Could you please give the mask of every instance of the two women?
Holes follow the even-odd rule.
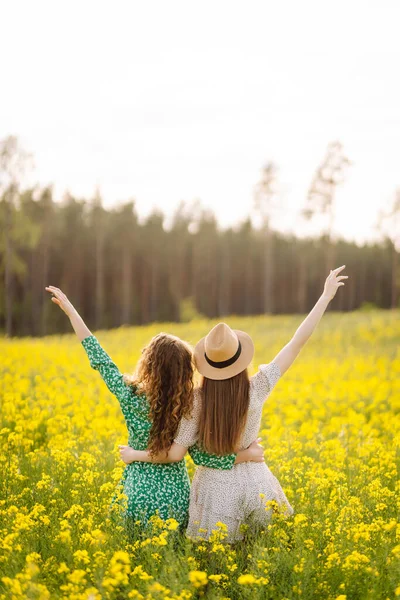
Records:
[[[54,286],[47,286],[46,290],[53,294],[52,301],[66,313],[87,354],[92,368],[98,370],[110,391],[118,399],[128,430],[128,442],[131,447],[140,450],[148,449],[151,455],[169,451],[182,419],[189,418],[193,404],[193,365],[191,348],[177,337],[161,333],[154,337],[142,353],[135,376],[123,375],[87,327],[81,317],[63,292]],[[150,517],[157,512],[163,520],[174,517],[183,528],[187,525],[190,483],[183,455],[180,460],[169,464],[133,463],[126,467],[122,480],[124,491],[128,499],[126,515],[131,522],[140,521],[145,525]],[[193,447],[191,454],[196,464],[222,469],[231,469],[234,463],[245,461],[263,461],[263,455],[256,443],[245,451],[224,456],[210,455]]]
[[[142,356],[136,378],[124,378],[87,328],[64,294],[55,287],[45,288],[55,294],[53,300],[67,313],[75,330],[88,353],[92,367],[99,370],[110,389],[119,399],[129,431],[129,447],[121,448],[121,455],[128,464],[124,474],[125,491],[128,497],[128,512],[133,516],[141,514],[145,520],[159,508],[162,518],[175,517],[181,524],[185,524],[189,484],[182,460],[187,449],[191,448],[197,468],[190,492],[189,536],[207,538],[218,522],[224,522],[228,527],[228,542],[242,539],[241,524],[264,523],[270,514],[265,505],[271,499],[284,506],[290,515],[293,511],[278,481],[258,455],[251,464],[252,452],[257,450],[256,444],[245,450],[257,437],[264,402],[280,377],[287,371],[314,330],[345,276],[338,274],[344,269],[344,265],[329,273],[321,297],[291,339],[269,364],[262,364],[254,377],[249,378],[247,370],[254,353],[253,341],[245,332],[231,330],[224,322],[218,325],[195,346],[195,363],[203,378],[202,386],[192,394],[189,363],[190,351],[186,345],[187,361],[183,357],[183,341],[165,334],[154,338]],[[177,349],[166,357],[166,347],[171,345]]]
[[[231,330],[226,324],[219,324],[195,346],[195,363],[203,379],[201,388],[195,390],[193,416],[189,419],[183,418],[177,435],[167,457],[151,455],[124,447],[121,453],[124,461],[158,461],[179,460],[190,446],[198,442],[201,448],[217,454],[228,454],[246,446],[257,437],[261,419],[263,404],[279,379],[289,368],[313,332],[332,298],[347,276],[339,275],[344,269],[344,265],[330,272],[325,283],[323,293],[312,310],[299,327],[292,338],[269,364],[262,364],[255,375],[249,379],[247,368],[252,359],[254,351],[253,342],[245,332]],[[201,466],[196,469],[191,489],[189,515],[188,535],[193,538],[202,537],[207,539],[219,521],[228,525],[227,541],[232,542],[243,538],[241,525],[264,524],[271,514],[271,509],[266,510],[268,501],[276,501],[289,516],[294,512],[279,482],[264,463],[252,463],[246,462],[224,471]]]

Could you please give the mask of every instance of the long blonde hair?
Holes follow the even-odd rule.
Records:
[[[149,344],[142,350],[142,355],[137,366],[136,373],[132,376],[125,376],[125,381],[136,386],[145,393],[150,406],[150,418],[152,422],[147,449],[152,456],[162,452],[168,452],[176,434],[181,418],[190,416],[193,405],[193,378],[194,370],[191,346],[177,337],[162,332],[152,338]]]

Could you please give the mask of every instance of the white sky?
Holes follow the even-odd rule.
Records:
[[[74,194],[90,197],[99,184],[106,206],[135,197],[139,214],[146,215],[155,204],[168,214],[183,200],[200,199],[205,206],[213,209],[222,225],[232,224],[252,212],[252,191],[265,161],[272,160],[278,164],[282,193],[282,214],[276,221],[276,227],[301,233],[297,218],[314,171],[325,153],[328,142],[340,139],[353,165],[337,195],[336,232],[352,240],[371,239],[378,208],[388,206],[400,182],[400,2],[396,0],[297,1],[201,0],[59,1],[2,1],[0,18],[0,137],[16,134],[25,148],[34,154],[36,168],[32,179],[45,184],[53,181],[57,198],[68,188]]]

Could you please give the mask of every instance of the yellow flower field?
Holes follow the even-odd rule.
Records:
[[[85,351],[74,334],[36,339],[0,340],[0,391],[1,402],[0,445],[1,492],[0,499],[0,599],[69,599],[73,600],[130,599],[260,598],[265,599],[383,599],[400,597],[400,311],[347,312],[326,314],[293,366],[278,383],[265,406],[262,432],[267,464],[279,480],[296,513],[287,520],[278,511],[262,532],[249,532],[246,542],[232,548],[223,543],[225,525],[221,523],[210,542],[191,543],[179,534],[172,520],[165,524],[154,519],[154,532],[128,540],[117,516],[110,513],[110,501],[123,470],[116,445],[128,442],[117,400],[108,391],[99,374],[90,368]],[[186,325],[168,324],[95,332],[100,342],[124,373],[133,370],[143,345],[161,329],[195,343],[215,322],[198,321]],[[253,371],[260,362],[269,362],[294,333],[303,316],[286,316],[227,319],[230,326],[250,332],[257,347]]]

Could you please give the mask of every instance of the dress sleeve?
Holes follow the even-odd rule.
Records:
[[[201,450],[197,443],[188,449],[189,454],[196,466],[204,466],[217,469],[224,470],[228,470],[232,469],[236,459],[237,454],[232,454],[220,456],[221,455],[211,454],[205,451]]]
[[[118,368],[100,344],[94,334],[82,339],[81,343],[87,353],[91,367],[99,372],[111,393],[115,395],[119,401],[123,411],[127,406],[129,396],[130,388],[124,381],[123,377]]]
[[[187,448],[194,445],[198,439],[198,430],[201,407],[201,392],[197,387],[194,391],[194,399],[192,415],[188,418],[182,418],[175,438],[174,437],[174,442]]]
[[[258,371],[250,380],[252,393],[261,404],[265,401],[281,376],[280,368],[276,362],[273,361],[269,363],[260,365]]]

